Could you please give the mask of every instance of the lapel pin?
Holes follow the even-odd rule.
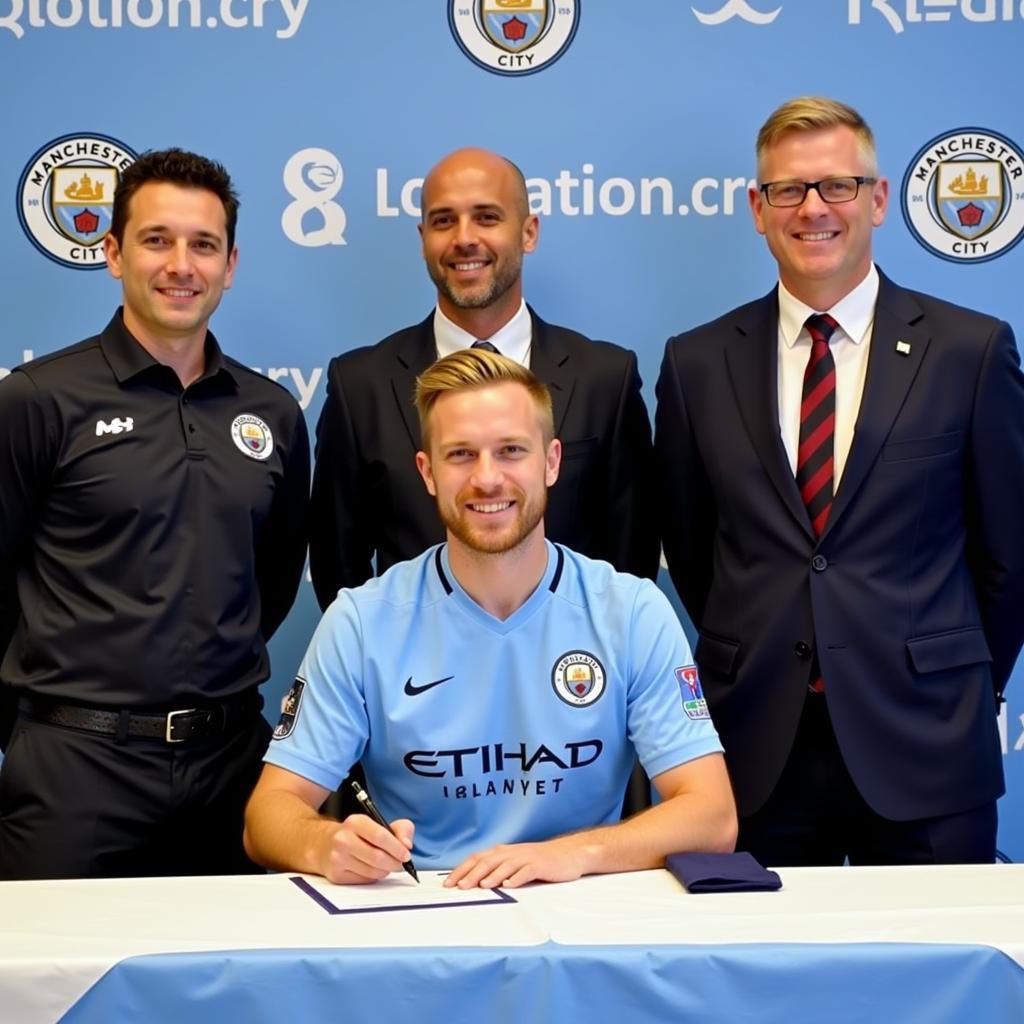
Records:
[[[911,344],[903,340],[898,340],[896,343],[895,349],[897,353],[903,356],[908,356],[911,351]]]

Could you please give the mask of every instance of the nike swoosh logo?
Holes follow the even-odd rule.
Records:
[[[408,678],[404,686],[404,691],[406,695],[413,696],[418,695],[434,687],[450,680],[455,676],[448,676],[420,686],[413,685],[412,677]]]

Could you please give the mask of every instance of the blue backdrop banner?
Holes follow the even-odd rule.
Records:
[[[775,279],[775,265],[752,225],[745,192],[755,170],[753,139],[767,113],[789,96],[821,92],[850,102],[871,121],[892,191],[888,217],[876,234],[876,259],[898,283],[1003,317],[1024,331],[1021,238],[1024,234],[1024,120],[1014,71],[1024,46],[1023,0],[639,0],[398,0],[359,4],[342,0],[0,0],[0,125],[0,245],[4,251],[0,377],[15,365],[99,331],[118,300],[119,287],[104,271],[102,247],[118,173],[142,150],[179,145],[222,160],[241,192],[239,272],[213,323],[224,349],[292,390],[314,425],[323,400],[325,367],[331,355],[378,339],[425,316],[434,301],[415,232],[422,176],[442,154],[469,143],[499,150],[523,167],[542,227],[539,248],[525,263],[525,295],[544,318],[637,350],[649,407],[665,338],[768,291]],[[1001,809],[1000,846],[1013,859],[1024,859],[1024,683],[1018,665],[1000,724],[1009,788]],[[272,645],[274,675],[266,690],[272,718],[318,617],[309,582]]]

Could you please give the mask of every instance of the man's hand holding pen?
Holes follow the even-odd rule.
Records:
[[[337,826],[321,853],[321,865],[319,870],[329,881],[344,884],[362,884],[375,882],[404,867],[411,858],[414,830],[414,824],[407,819],[396,819],[389,830],[364,814],[352,814]]]

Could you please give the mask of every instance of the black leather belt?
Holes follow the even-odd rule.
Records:
[[[38,721],[57,726],[79,729],[104,735],[161,739],[168,743],[177,743],[214,736],[234,727],[238,722],[252,717],[261,709],[262,701],[254,689],[213,705],[151,713],[128,711],[114,711],[81,705],[61,703],[33,696],[22,696],[19,701],[19,710]]]

